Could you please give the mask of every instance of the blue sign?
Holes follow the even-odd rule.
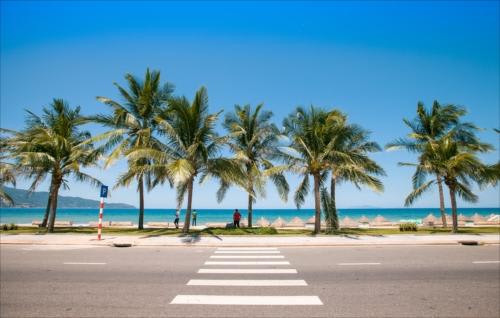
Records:
[[[108,191],[108,186],[103,185],[101,186],[100,197],[105,198],[107,197]]]

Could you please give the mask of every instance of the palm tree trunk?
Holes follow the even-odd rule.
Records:
[[[188,195],[187,208],[184,225],[183,228],[183,233],[188,233],[190,228],[191,216],[192,203],[193,187],[193,183],[194,181],[192,177],[188,182]]]
[[[141,230],[145,227],[143,225],[144,221],[144,184],[143,179],[141,176],[139,179],[139,197],[140,195],[139,201],[140,199],[139,206],[139,214],[138,225],[138,229]]]
[[[331,202],[333,210],[333,215],[330,216],[330,228],[332,228],[336,230],[340,229],[339,228],[338,216],[336,206],[336,198],[335,200],[336,194],[336,180],[332,170],[331,183],[331,188],[330,192],[331,198]]]
[[[40,227],[45,228],[47,227],[48,219],[49,214],[51,206],[51,199],[54,185],[54,181],[52,177],[51,184],[49,190],[47,204],[44,216],[41,224]]]
[[[452,213],[452,218],[453,222],[452,233],[457,233],[458,231],[457,208],[455,189],[455,188],[452,184],[452,186],[449,186],[450,197],[451,201]]]
[[[58,193],[61,183],[57,180],[52,191],[50,202],[51,200],[51,207],[48,220],[48,232],[53,233],[54,231],[55,222],[56,218],[57,204]]]
[[[315,205],[315,222],[314,233],[312,234],[318,234],[320,233],[321,225],[321,218],[320,197],[320,178],[319,174],[315,174],[314,177],[314,185]]]
[[[251,228],[252,226],[252,218],[253,206],[252,208],[253,203],[253,199],[251,195],[249,193],[248,198],[248,228]]]
[[[248,178],[248,228],[251,228],[253,224],[252,225],[253,217],[252,218],[253,211],[253,206],[252,208],[253,203],[253,199],[251,195],[253,191],[252,173],[250,164],[246,164],[246,171]]]
[[[445,213],[444,198],[443,189],[442,180],[441,176],[438,173],[437,178],[438,188],[439,192],[440,206],[440,211],[442,220],[443,228],[446,228],[447,226],[446,214]]]

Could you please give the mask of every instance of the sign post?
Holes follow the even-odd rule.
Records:
[[[102,223],[104,204],[104,198],[106,198],[108,193],[108,186],[103,185],[101,186],[100,195],[100,206],[99,213],[98,232],[98,240],[101,240],[102,228]]]

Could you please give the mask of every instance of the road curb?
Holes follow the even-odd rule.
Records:
[[[287,243],[265,244],[256,244],[246,243],[242,244],[228,243],[211,244],[199,243],[169,244],[150,244],[146,243],[142,244],[132,243],[108,243],[104,244],[86,243],[68,243],[32,242],[2,242],[0,245],[36,245],[77,246],[111,247],[122,247],[123,244],[128,245],[125,247],[215,247],[295,247],[358,247],[381,246],[461,246],[465,245],[458,241],[456,242],[391,242],[383,243],[379,242],[375,243],[308,243],[310,244],[300,243],[295,244]],[[477,246],[492,245],[500,245],[500,242],[487,242],[479,241]]]

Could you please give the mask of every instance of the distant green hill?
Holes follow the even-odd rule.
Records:
[[[30,193],[27,190],[4,187],[5,192],[16,202],[14,207],[37,208],[46,208],[48,197],[48,192],[34,192]],[[62,196],[58,196],[58,208],[99,208],[99,201],[95,200],[86,199],[78,197]],[[106,208],[135,208],[134,206],[122,203],[106,203]],[[6,207],[4,203],[0,203],[0,206]]]

